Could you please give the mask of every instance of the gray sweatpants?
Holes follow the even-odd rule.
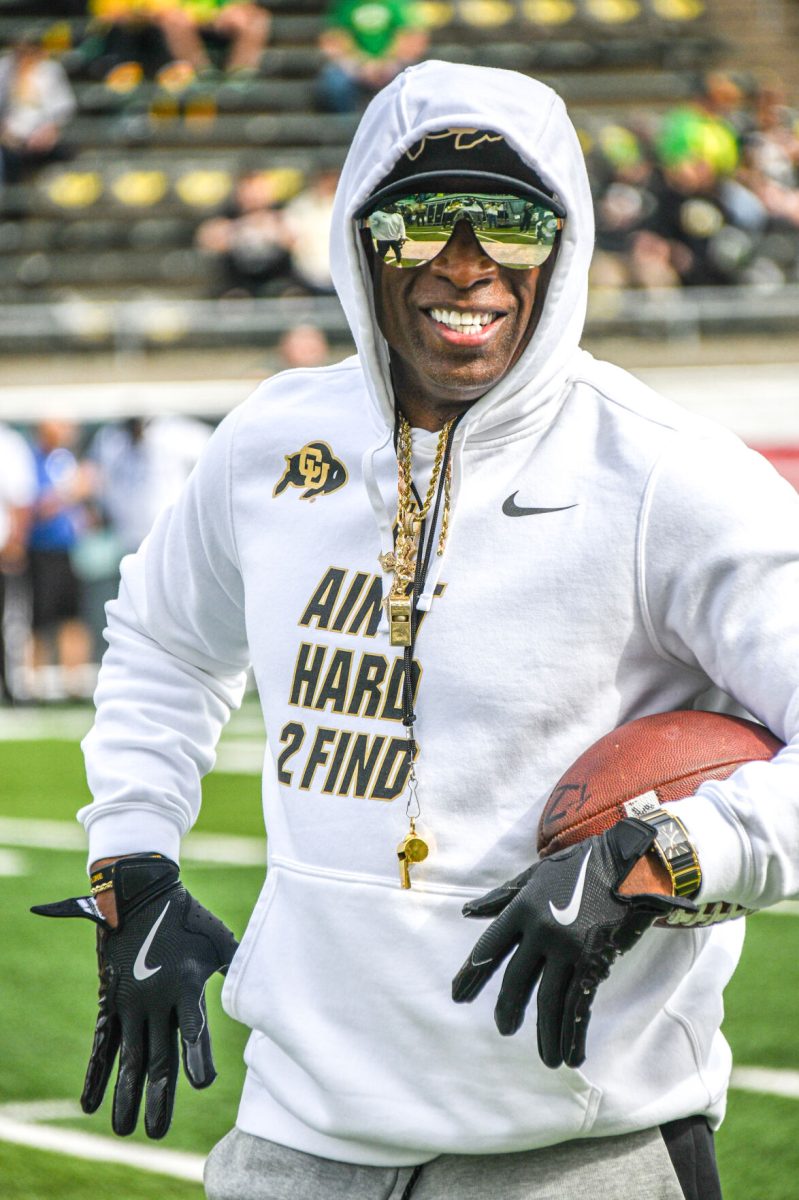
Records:
[[[413,1185],[410,1200],[685,1200],[659,1129],[654,1129],[623,1136],[574,1141],[536,1151],[495,1155],[443,1155],[424,1165]],[[416,1169],[361,1166],[312,1156],[233,1129],[211,1151],[204,1170],[207,1200],[409,1200],[406,1191]]]

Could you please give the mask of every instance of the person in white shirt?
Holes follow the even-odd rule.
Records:
[[[63,134],[77,107],[75,96],[64,68],[57,60],[48,58],[41,44],[33,37],[21,37],[0,60],[0,183],[17,183],[31,169],[63,153]]]
[[[134,553],[163,509],[174,503],[211,435],[211,427],[198,419],[175,415],[163,415],[149,418],[135,417],[121,423],[102,426],[91,442],[88,457],[98,467],[97,498],[118,540],[121,554]]]
[[[377,253],[384,260],[391,248],[398,263],[402,260],[402,247],[406,239],[406,230],[404,220],[402,215],[395,205],[387,205],[385,209],[372,213],[369,219],[371,231],[376,243]]]
[[[320,171],[309,185],[288,203],[283,211],[283,215],[290,239],[292,266],[299,283],[306,289],[314,294],[330,294],[334,291],[330,272],[329,251],[330,229],[333,206],[339,171],[335,170]]]
[[[10,701],[14,699],[10,678],[5,618],[8,577],[21,575],[26,565],[27,537],[37,488],[34,463],[30,447],[24,438],[6,425],[0,423],[0,700]]]

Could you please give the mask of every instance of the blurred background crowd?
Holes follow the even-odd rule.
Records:
[[[50,258],[57,249],[134,250],[160,242],[166,252],[181,247],[184,281],[194,293],[217,297],[330,294],[327,246],[329,216],[347,130],[374,93],[409,64],[440,50],[435,22],[461,26],[463,35],[501,35],[510,17],[538,16],[549,49],[565,15],[580,6],[564,1],[515,6],[508,0],[469,0],[457,5],[406,0],[333,0],[329,5],[304,3],[285,35],[306,40],[305,76],[292,79],[303,45],[273,46],[271,33],[280,23],[256,0],[61,0],[61,20],[9,25],[10,44],[0,59],[0,186],[11,188],[46,171],[40,187],[54,209],[92,216],[109,187],[132,218],[121,231],[105,216],[93,229],[40,230],[42,241],[0,225],[0,242],[30,246],[0,277],[0,286],[51,297],[62,273]],[[799,116],[778,73],[705,69],[710,42],[682,37],[681,56],[691,69],[659,75],[677,94],[674,106],[662,105],[664,87],[652,89],[659,106],[625,103],[625,82],[633,99],[645,81],[623,73],[613,80],[606,104],[577,111],[597,208],[598,236],[593,282],[597,288],[656,288],[799,280]],[[176,180],[158,163],[122,172],[103,150],[189,144],[206,151],[243,140],[247,155],[216,155],[219,166],[193,164]],[[308,138],[292,115],[313,119],[313,112],[332,119],[341,150],[305,170],[279,149]],[[634,0],[586,0],[595,38],[625,29],[624,12],[643,8]],[[698,0],[659,0],[668,17],[658,35],[671,34],[678,14],[689,27],[701,16]],[[5,197],[5,214],[24,223],[45,215],[20,192]],[[170,189],[183,201],[185,220],[166,217]],[[632,31],[626,55],[645,54],[644,31]],[[0,0],[0,14],[32,6]],[[605,47],[623,59],[625,49],[605,38]],[[254,148],[260,131],[277,146]],[[571,48],[577,64],[586,49],[577,41]],[[560,45],[564,66],[568,66],[568,45]]]
[[[601,314],[611,335],[690,311],[715,324],[721,338],[743,327],[796,329],[799,253],[798,7],[794,0],[766,0],[754,7],[735,0],[259,0],[0,0],[0,365],[12,356],[82,355],[88,380],[102,360],[107,377],[141,369],[143,358],[180,352],[189,378],[192,354],[220,348],[268,351],[266,369],[323,363],[348,349],[348,334],[331,285],[327,244],[336,180],[356,121],[371,97],[407,65],[428,57],[512,67],[551,81],[568,103],[586,153],[596,209],[597,241],[591,276],[593,314]],[[56,699],[89,694],[100,649],[103,604],[117,587],[119,559],[137,546],[160,508],[172,501],[212,428],[190,404],[146,416],[132,405],[115,419],[66,411],[50,387],[33,411],[0,423],[0,674],[4,699]]]
[[[91,697],[103,648],[104,606],[118,591],[120,565],[123,557],[136,551],[161,510],[173,503],[211,435],[213,424],[182,414],[133,416],[120,421],[78,423],[67,415],[49,415],[32,424],[0,424],[0,703],[80,701]],[[319,366],[330,360],[330,348],[324,334],[314,326],[297,325],[286,331],[277,348],[276,368]]]
[[[211,432],[209,425],[186,417],[136,418],[100,427],[88,440],[75,422],[62,417],[39,420],[28,439],[9,427],[0,427],[0,554],[4,607],[8,610],[3,633],[1,685],[5,701],[83,699],[92,694],[103,603],[117,591],[119,563],[124,554],[135,551],[160,509],[174,500]]]

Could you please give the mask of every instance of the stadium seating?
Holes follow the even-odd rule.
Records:
[[[211,284],[209,259],[193,247],[198,222],[229,205],[236,177],[244,170],[264,170],[275,179],[279,198],[290,198],[316,168],[335,167],[342,161],[358,116],[315,112],[314,81],[321,61],[316,41],[323,22],[323,0],[271,0],[272,32],[257,78],[198,77],[185,86],[171,86],[137,73],[115,80],[103,74],[102,46],[80,0],[0,0],[0,47],[34,28],[61,57],[71,76],[79,111],[68,129],[70,160],[47,166],[26,184],[6,187],[0,200],[0,305],[73,302],[76,292],[88,303],[149,293],[177,302],[207,298]],[[724,49],[702,0],[419,0],[417,8],[430,29],[432,56],[528,71],[552,83],[568,102],[587,145],[604,123],[619,119],[633,105],[658,113],[689,97],[698,71],[707,68]]]

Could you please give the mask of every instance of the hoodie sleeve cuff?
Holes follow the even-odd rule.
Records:
[[[97,859],[150,852],[162,853],[174,861],[179,863],[181,833],[176,824],[167,818],[150,810],[132,809],[118,810],[102,815],[90,815],[92,806],[88,806],[77,815],[87,827],[89,849],[87,865],[91,866]]]
[[[696,850],[702,875],[702,881],[697,898],[699,903],[722,901],[747,904],[743,894],[746,889],[748,854],[743,832],[732,817],[720,810],[719,805],[711,798],[700,794],[663,807],[682,822]]]

